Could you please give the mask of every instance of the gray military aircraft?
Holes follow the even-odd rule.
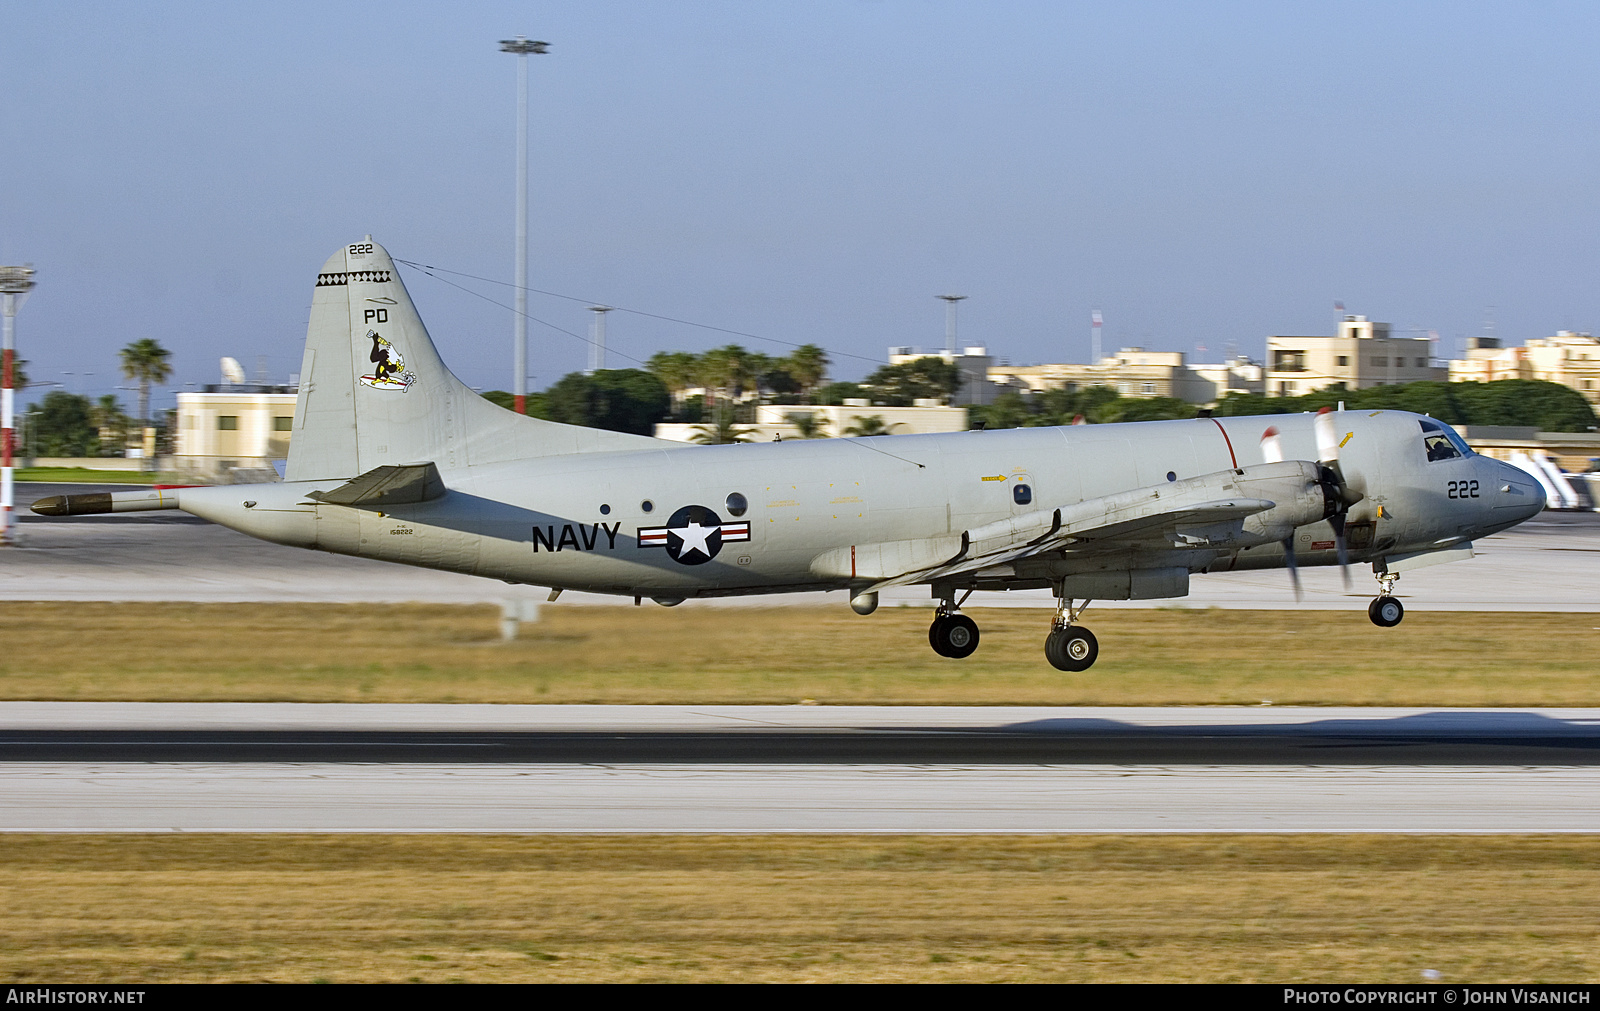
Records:
[[[50,498],[32,505],[45,515],[175,508],[268,541],[548,587],[632,596],[670,606],[692,597],[845,589],[855,612],[870,614],[882,589],[927,584],[936,604],[928,642],[942,656],[962,659],[978,648],[979,628],[959,607],[974,590],[1052,589],[1058,605],[1044,648],[1059,670],[1085,671],[1098,657],[1097,640],[1078,620],[1090,600],[1182,597],[1193,574],[1287,566],[1298,593],[1297,566],[1370,562],[1381,587],[1368,612],[1378,626],[1396,626],[1404,615],[1393,582],[1405,568],[1471,556],[1471,541],[1534,516],[1545,503],[1537,483],[1515,467],[1474,454],[1449,425],[1398,411],[1347,412],[711,446],[694,446],[547,422],[506,411],[472,392],[445,368],[387,252],[368,237],[333,254],[317,276],[284,482],[276,484],[162,489]]]

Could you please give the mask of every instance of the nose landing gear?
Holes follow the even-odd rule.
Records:
[[[1078,618],[1092,601],[1086,600],[1079,606],[1074,606],[1071,598],[1057,597],[1058,608],[1045,644],[1045,654],[1048,661],[1059,670],[1074,672],[1084,671],[1093,665],[1098,655],[1098,644],[1094,635],[1087,629],[1076,625]]]
[[[1371,622],[1381,627],[1396,627],[1404,618],[1404,608],[1400,601],[1393,596],[1394,583],[1399,577],[1399,573],[1385,572],[1377,576],[1380,583],[1380,594],[1370,603],[1368,611]]]

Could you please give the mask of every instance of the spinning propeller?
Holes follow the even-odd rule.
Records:
[[[1332,408],[1323,407],[1313,420],[1318,456],[1318,483],[1322,490],[1325,504],[1323,518],[1329,522],[1334,534],[1336,552],[1345,588],[1351,588],[1345,533],[1346,518],[1350,507],[1363,498],[1362,494],[1351,487],[1345,476],[1339,460],[1340,441],[1335,425],[1335,415]],[[1278,429],[1274,426],[1266,429],[1260,442],[1265,462],[1282,462],[1283,452]],[[1302,598],[1294,545],[1294,536],[1292,532],[1283,542],[1286,564],[1297,602]]]

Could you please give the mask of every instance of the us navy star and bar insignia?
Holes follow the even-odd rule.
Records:
[[[751,540],[750,523],[746,521],[724,523],[716,513],[704,506],[686,506],[676,511],[663,526],[637,528],[637,543],[640,548],[663,547],[674,561],[687,565],[699,565],[714,559],[724,543],[745,542]]]

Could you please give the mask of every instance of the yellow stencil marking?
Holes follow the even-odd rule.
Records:
[[[993,476],[985,476],[981,477],[982,482],[1004,481],[1007,479],[1005,475],[995,475]]]
[[[1354,432],[1349,432],[1339,444],[1339,448],[1343,448],[1353,437]]]

